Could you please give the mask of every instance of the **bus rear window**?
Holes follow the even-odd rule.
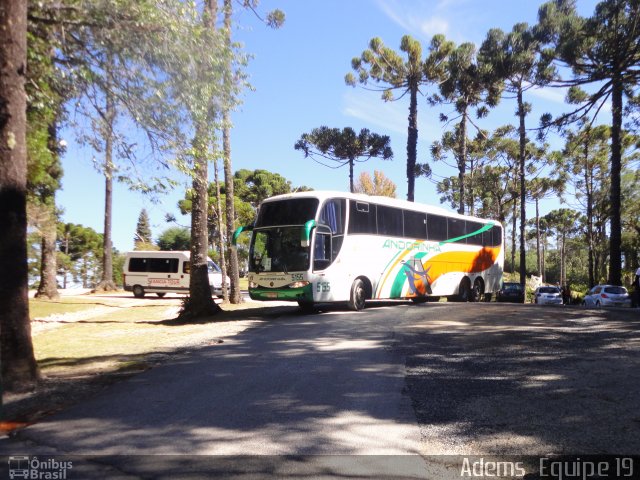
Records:
[[[309,220],[315,219],[319,203],[318,199],[312,198],[299,198],[295,199],[291,199],[268,202],[262,204],[258,216],[255,227],[279,226],[292,225],[303,225]]]

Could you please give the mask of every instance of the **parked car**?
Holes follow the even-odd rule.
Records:
[[[520,283],[512,282],[505,282],[500,290],[497,292],[496,301],[503,302],[524,303],[525,295],[524,289]]]
[[[541,286],[535,289],[533,300],[534,303],[544,305],[549,304],[562,305],[563,303],[562,292],[558,287],[552,286]]]
[[[621,286],[607,285],[597,285],[591,289],[584,298],[583,305],[588,306],[593,306],[597,307],[604,306],[631,307],[631,298],[626,288]]]

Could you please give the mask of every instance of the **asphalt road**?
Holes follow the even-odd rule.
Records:
[[[222,344],[208,346],[173,358],[167,363],[109,388],[98,396],[20,432],[16,438],[0,440],[0,453],[7,455],[101,455],[93,461],[79,457],[86,470],[81,478],[207,478],[215,471],[225,478],[334,478],[432,478],[430,454],[522,455],[610,453],[640,454],[640,354],[640,312],[493,304],[401,304],[379,305],[354,314],[338,308],[305,316],[292,311],[245,331]]]

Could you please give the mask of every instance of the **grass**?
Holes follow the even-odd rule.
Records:
[[[192,345],[200,345],[209,341],[216,344],[219,338],[235,334],[251,324],[243,320],[256,320],[271,308],[250,302],[238,305],[224,304],[222,313],[195,323],[183,323],[175,321],[179,305],[177,301],[156,300],[152,303],[126,307],[115,305],[112,300],[104,297],[87,302],[75,302],[76,296],[73,300],[57,303],[55,308],[58,313],[78,311],[80,307],[102,306],[94,316],[64,324],[64,319],[53,328],[40,331],[35,330],[33,341],[36,359],[42,372],[46,375],[70,376],[113,371],[127,371],[143,369],[145,362],[144,357],[149,354],[166,352]],[[50,307],[39,304],[48,302],[36,301],[39,307]]]
[[[47,300],[32,298],[29,299],[29,311],[31,319],[44,318],[53,315],[77,312],[90,309],[96,307],[95,299],[79,297],[62,297],[56,300]]]

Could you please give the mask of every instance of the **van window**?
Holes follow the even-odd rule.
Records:
[[[130,258],[129,261],[129,271],[132,272],[147,272],[148,265],[147,262],[148,259],[142,258]]]
[[[167,259],[163,258],[148,258],[149,268],[148,272],[155,273],[177,273],[179,260],[176,258],[171,258]]]
[[[185,274],[189,274],[190,272],[190,263],[189,261],[185,261],[184,263],[183,261],[183,273]]]

